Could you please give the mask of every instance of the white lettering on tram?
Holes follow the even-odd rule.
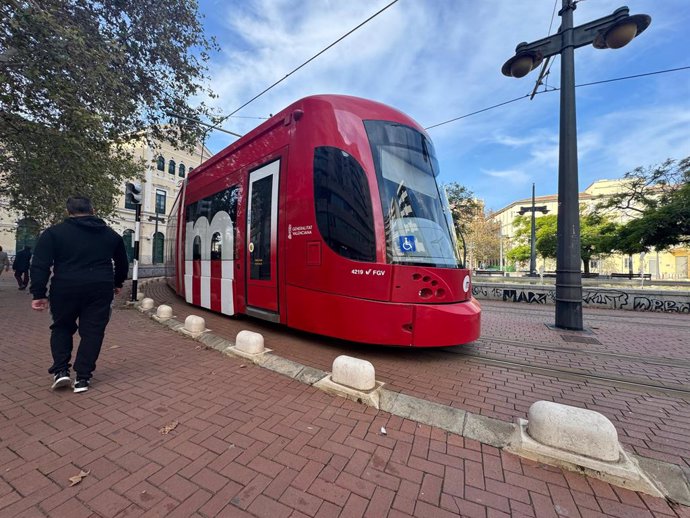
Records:
[[[352,269],[351,272],[352,275],[376,276],[385,276],[386,272],[385,270],[371,269]]]
[[[293,236],[304,236],[312,234],[313,225],[294,226],[290,224],[288,227],[288,239],[292,239]]]

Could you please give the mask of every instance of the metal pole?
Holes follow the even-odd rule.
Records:
[[[535,185],[533,182],[532,189],[532,195],[531,218],[531,249],[530,262],[529,275],[533,277],[536,273],[536,230],[535,215],[536,211],[535,206]]]
[[[582,300],[578,173],[574,67],[573,14],[575,3],[570,0],[562,0],[562,9],[560,13],[562,19],[561,32],[562,36],[561,67],[560,118],[559,169],[557,250],[555,327],[578,330],[583,330],[582,311]]]
[[[139,247],[140,233],[141,209],[141,204],[135,204],[135,237],[134,248],[133,267],[132,286],[131,301],[135,303],[137,299],[138,279],[138,266],[140,245]]]
[[[505,276],[504,258],[503,241],[502,228],[502,224],[500,224],[499,229],[499,253],[500,257],[499,262],[499,270],[501,270],[501,275]]]

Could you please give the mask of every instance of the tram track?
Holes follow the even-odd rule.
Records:
[[[471,361],[543,375],[556,378],[560,377],[581,380],[605,383],[622,388],[649,393],[651,392],[678,397],[690,402],[690,385],[680,384],[673,386],[649,382],[644,380],[608,375],[595,374],[576,369],[551,367],[532,363],[502,359],[468,351],[461,348],[456,349],[446,349],[442,352],[453,355],[466,357]]]
[[[660,324],[657,320],[650,317],[646,318],[642,317],[638,311],[634,317],[626,314],[618,315],[613,314],[599,315],[589,313],[584,316],[586,320],[592,322],[602,322],[608,320],[612,320],[621,323],[645,326]],[[503,313],[518,314],[524,314],[527,309],[505,307],[505,303],[498,301],[491,301],[481,300],[480,305],[484,307],[500,309]],[[529,306],[529,313],[532,314],[538,313],[548,315],[553,315],[553,308],[546,309],[537,308],[534,304]],[[690,324],[686,325],[673,323],[664,322],[663,326],[676,329],[686,329],[690,332]],[[619,311],[625,312],[623,309]],[[494,302],[494,304],[487,303]]]
[[[554,345],[550,346],[539,342],[520,341],[490,336],[483,336],[475,342],[481,344],[498,343],[523,348],[560,353],[575,354],[625,360],[644,365],[651,365],[673,367],[685,366],[690,370],[690,360],[676,358],[639,356],[628,354],[603,351],[591,348],[584,349],[571,347],[562,347]]]

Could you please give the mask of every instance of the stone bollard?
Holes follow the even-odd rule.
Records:
[[[625,451],[619,443],[616,429],[606,417],[594,411],[547,401],[538,401],[532,404],[528,412],[528,420],[518,419],[517,428],[506,449],[518,455],[540,462],[579,472],[634,491],[640,491],[655,496],[664,496],[642,469]]]
[[[253,355],[263,353],[265,349],[264,346],[264,338],[260,333],[244,330],[237,334],[235,346],[238,351]]]
[[[194,315],[189,315],[185,320],[184,326],[182,332],[195,338],[199,336],[206,331],[205,324],[205,320],[201,317]]]
[[[140,308],[142,311],[146,311],[154,308],[154,300],[150,298],[143,298],[141,301]]]
[[[375,371],[373,366],[369,361],[342,355],[334,360],[331,374],[323,378],[314,384],[315,387],[330,393],[338,395],[379,409],[380,395],[383,383],[375,381]]]
[[[160,305],[157,309],[155,319],[160,322],[165,321],[173,317],[173,312],[171,307],[167,305]]]
[[[358,390],[365,391],[372,390],[376,386],[375,377],[375,370],[372,364],[368,361],[344,355],[336,357],[333,363],[331,378],[333,382],[342,385]]]
[[[545,445],[608,462],[617,462],[620,456],[617,431],[611,422],[603,415],[594,411],[560,404],[547,401],[537,401],[529,407],[527,433],[536,441]]]
[[[264,337],[259,333],[243,330],[238,333],[236,338],[235,345],[231,346],[226,349],[226,352],[248,359],[255,362],[262,362],[265,354],[271,352],[271,350],[264,347]]]

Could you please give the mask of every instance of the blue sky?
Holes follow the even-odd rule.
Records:
[[[240,112],[224,124],[224,128],[244,134],[262,121],[250,117],[264,117],[307,95],[329,93],[353,95],[373,99],[400,109],[426,127],[530,93],[538,76],[538,69],[520,80],[503,76],[499,70],[521,41],[530,42],[548,35],[555,0],[401,0]],[[222,49],[210,61],[211,87],[220,97],[209,102],[227,115],[390,2],[386,0],[200,0],[207,35],[215,36]],[[531,196],[531,183],[536,182],[537,196],[557,193],[559,92],[545,93],[429,130],[439,157],[442,183],[458,182],[468,187],[494,211],[517,199]],[[597,179],[621,177],[628,170],[690,155],[690,70],[577,88],[578,147],[580,191]],[[576,84],[690,66],[690,2],[686,0],[627,0],[631,14],[645,13],[653,17],[649,28],[626,47],[616,50],[598,50],[588,45],[575,51]],[[626,3],[621,0],[582,0],[575,11],[575,26],[609,14]],[[207,144],[215,152],[230,144],[234,137],[215,131]],[[556,57],[547,80],[550,86],[560,86],[560,60]],[[561,20],[556,14],[550,33],[555,33]]]

